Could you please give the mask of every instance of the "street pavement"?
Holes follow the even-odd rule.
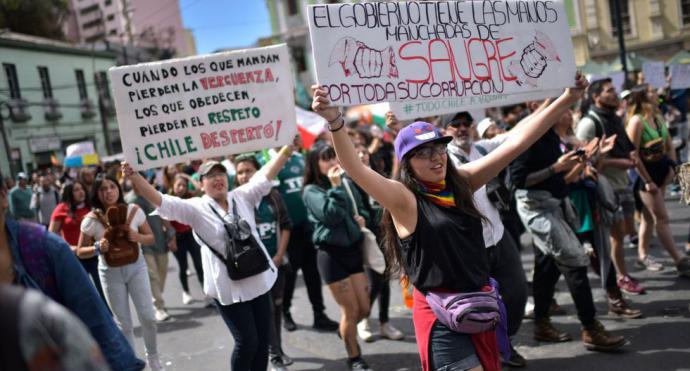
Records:
[[[662,272],[642,271],[634,267],[636,249],[626,249],[627,265],[632,274],[648,290],[646,295],[626,296],[630,303],[644,312],[644,319],[624,320],[607,315],[606,298],[599,286],[597,277],[590,273],[590,282],[600,319],[609,330],[625,336],[629,342],[622,351],[614,353],[599,353],[586,351],[579,340],[579,326],[572,301],[563,280],[558,283],[557,301],[567,310],[567,315],[552,318],[555,325],[569,332],[576,340],[566,343],[552,344],[540,343],[532,339],[533,322],[526,318],[513,343],[520,353],[528,359],[526,370],[632,370],[690,370],[690,279],[678,279],[670,259],[656,241],[650,251],[667,266]],[[205,308],[200,300],[188,305],[182,305],[177,263],[171,254],[165,293],[166,304],[173,319],[158,326],[158,345],[162,361],[168,371],[197,370],[229,370],[229,361],[233,343],[230,333],[214,308]],[[296,361],[289,370],[347,370],[345,349],[335,333],[318,332],[312,329],[313,318],[305,289],[300,276],[291,314],[299,326],[298,331],[290,332],[283,331],[283,345],[285,352]],[[402,305],[401,289],[397,282],[391,282],[392,293],[390,314],[391,323],[407,334],[403,341],[378,339],[371,343],[360,342],[364,357],[374,370],[420,370],[410,311]],[[667,199],[673,234],[679,249],[684,249],[690,223],[690,206],[679,205],[678,199]],[[323,292],[328,315],[336,321],[339,317],[339,310],[325,286]],[[532,247],[528,246],[523,249],[523,262],[528,275],[533,265]],[[201,300],[201,291],[196,275],[189,276],[192,296]],[[143,343],[138,323],[136,331],[137,352],[143,357]],[[373,310],[372,323],[378,328],[376,305]]]

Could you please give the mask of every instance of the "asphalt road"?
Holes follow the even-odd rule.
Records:
[[[599,317],[607,328],[626,336],[629,342],[622,351],[615,353],[598,353],[586,351],[579,340],[579,326],[572,301],[562,280],[558,284],[557,300],[567,311],[567,315],[553,318],[553,322],[560,328],[568,331],[576,340],[558,344],[539,343],[532,339],[533,322],[526,319],[514,341],[517,348],[528,360],[527,370],[690,370],[690,279],[676,278],[670,259],[657,242],[650,251],[668,267],[661,272],[640,271],[633,266],[636,250],[626,249],[627,262],[632,274],[647,288],[647,294],[628,298],[630,303],[644,312],[644,319],[624,320],[608,316],[605,297],[594,274],[590,276]],[[203,308],[201,300],[185,306],[181,300],[181,288],[177,277],[178,267],[172,255],[164,296],[173,320],[159,324],[158,344],[162,362],[169,371],[194,370],[228,370],[233,341],[229,331],[214,309]],[[296,332],[283,332],[284,351],[295,360],[290,370],[346,370],[346,354],[342,343],[335,334],[314,331],[311,327],[313,319],[305,288],[299,279],[292,310],[293,317],[300,326]],[[391,281],[392,293],[390,314],[392,323],[407,334],[403,341],[377,340],[371,343],[361,343],[364,357],[374,370],[420,370],[410,311],[403,306],[400,285]],[[674,199],[667,202],[674,236],[678,247],[682,249],[685,243],[690,223],[690,207],[681,205]],[[339,318],[339,309],[324,286],[324,295],[328,315],[333,319]],[[524,270],[530,272],[533,260],[530,246],[523,249]],[[201,291],[195,276],[190,276],[193,297],[201,299]],[[138,353],[143,356],[143,342],[138,326],[136,332]],[[374,314],[373,323],[378,323]]]

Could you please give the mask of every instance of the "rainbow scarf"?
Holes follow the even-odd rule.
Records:
[[[425,197],[426,199],[435,204],[442,207],[455,207],[455,201],[454,196],[451,190],[447,188],[445,180],[438,182],[425,182],[417,180],[416,181],[419,188],[419,193]]]

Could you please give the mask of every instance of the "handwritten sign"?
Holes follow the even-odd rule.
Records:
[[[528,93],[505,95],[493,95],[462,97],[454,97],[432,100],[425,100],[414,102],[391,102],[391,109],[399,119],[408,120],[436,115],[448,114],[472,109],[487,108],[521,103],[529,101],[557,97],[564,91],[560,89],[558,90],[546,90],[532,93]]]
[[[134,169],[142,170],[186,161],[268,148],[290,143],[296,134],[293,88],[288,51],[285,45],[228,52],[131,66],[111,68],[110,72],[124,156]]]
[[[622,93],[625,82],[625,73],[621,71],[615,71],[604,74],[588,75],[587,78],[590,83],[594,81],[607,78],[611,79],[611,82],[616,89],[617,93]]]
[[[685,89],[690,88],[690,64],[674,64],[669,66],[669,72],[672,78],[671,81],[671,89]]]
[[[648,62],[643,64],[642,68],[642,72],[644,77],[644,81],[650,85],[654,88],[660,88],[664,86],[666,82],[664,67],[664,62]]]
[[[308,7],[308,19],[318,83],[326,87],[331,103],[342,106],[367,103],[392,102],[408,102],[457,98],[487,97],[496,100],[515,94],[563,88],[573,84],[576,69],[570,32],[562,0],[529,1],[521,0],[487,1],[474,1],[373,2],[314,5]],[[454,100],[459,111],[471,104],[471,99]]]

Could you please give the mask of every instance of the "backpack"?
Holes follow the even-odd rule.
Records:
[[[106,228],[104,238],[108,241],[109,245],[108,251],[104,255],[107,265],[111,267],[121,267],[136,262],[139,256],[139,244],[128,239],[130,225],[134,216],[139,209],[138,205],[133,204],[129,214],[127,212],[128,206],[124,203],[108,208],[105,218],[99,209],[94,212],[99,220]]]
[[[215,256],[225,264],[228,275],[232,280],[238,280],[250,277],[266,271],[270,266],[267,255],[254,237],[250,226],[246,220],[239,218],[235,201],[232,199],[232,204],[233,222],[228,222],[209,204],[210,210],[220,219],[226,232],[226,244],[227,256],[225,256],[210,245],[198,234],[194,232],[197,237],[204,243]]]

